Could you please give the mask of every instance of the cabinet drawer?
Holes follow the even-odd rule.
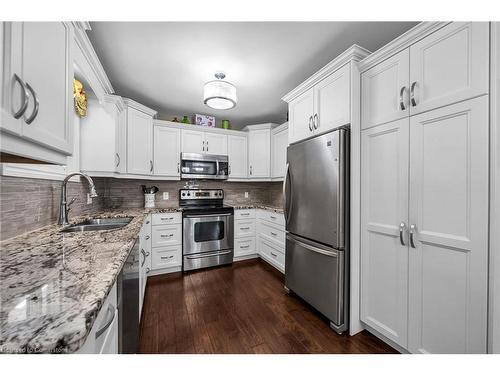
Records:
[[[262,258],[282,272],[284,272],[285,266],[285,255],[282,249],[280,249],[276,246],[261,236],[259,236],[259,254]]]
[[[255,254],[256,252],[255,242],[255,238],[254,237],[250,237],[246,238],[234,239],[234,255],[235,257],[248,255]]]
[[[284,226],[285,222],[283,213],[277,213],[272,211],[262,210],[258,210],[257,213],[257,219],[261,219]]]
[[[282,229],[277,229],[278,225],[269,225],[266,221],[260,220],[257,225],[259,235],[264,235],[266,236],[278,245],[285,248],[285,231]]]
[[[255,217],[255,209],[242,209],[240,210],[235,210],[234,212],[234,216],[235,220],[244,219],[254,219]]]
[[[182,245],[182,225],[158,225],[152,227],[152,248],[157,247],[175,245]]]
[[[182,262],[182,246],[179,245],[175,246],[170,246],[157,248],[153,249],[152,258],[152,269],[154,270],[171,267],[177,266],[181,266]]]
[[[165,213],[153,214],[152,217],[152,225],[176,224],[181,224],[182,222],[182,214],[180,213],[174,212],[176,213]]]
[[[248,236],[254,236],[255,234],[255,220],[236,220],[234,224],[235,230],[235,234],[234,234],[236,238]]]

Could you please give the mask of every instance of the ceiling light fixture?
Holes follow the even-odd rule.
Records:
[[[237,100],[236,91],[236,87],[232,84],[226,81],[224,81],[225,75],[223,72],[217,72],[215,75],[216,80],[211,81],[207,82],[204,86],[204,103],[211,108],[216,109],[230,109],[236,106]]]

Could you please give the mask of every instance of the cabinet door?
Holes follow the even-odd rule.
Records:
[[[115,147],[116,155],[116,166],[115,170],[119,173],[126,173],[127,169],[127,110],[122,110],[124,111],[117,112],[116,125],[116,131],[115,129],[116,137],[116,143]]]
[[[283,178],[285,174],[287,160],[288,132],[286,129],[272,135],[272,178]]]
[[[73,41],[72,32],[68,24],[61,22],[24,22],[22,29],[23,34],[22,55],[22,78],[33,90],[30,96],[29,104],[23,117],[23,137],[28,138],[36,142],[68,154],[72,154],[73,146],[73,63],[71,50]],[[34,94],[39,102],[38,113],[36,113]],[[30,117],[34,118],[30,124],[26,122]]]
[[[205,151],[207,154],[222,155],[228,155],[227,144],[227,135],[221,134],[211,133],[205,132]]]
[[[315,115],[314,122],[315,133],[322,133],[340,126],[345,125],[350,123],[350,65],[347,64],[314,86],[314,91]]]
[[[410,247],[409,306],[409,348],[410,352],[439,353],[486,353],[487,315],[488,237],[488,107],[487,96],[478,98],[411,117],[410,150],[410,223],[416,225],[414,237],[415,248]]]
[[[229,170],[229,179],[236,178],[247,178],[248,160],[248,138],[245,136],[239,136],[229,135],[228,138],[228,148]]]
[[[405,49],[397,54],[364,72],[361,76],[361,127],[364,129],[384,123],[390,122],[408,116],[409,112],[408,96],[409,94],[409,50]]]
[[[205,145],[204,132],[200,131],[190,130],[185,130],[183,129],[181,133],[181,141],[182,143],[181,148],[181,152],[186,153],[203,153],[205,150]]]
[[[154,175],[162,175],[166,176],[179,177],[180,173],[180,158],[181,136],[181,130],[176,128],[172,128],[161,126],[154,126]]]
[[[410,51],[410,81],[413,88],[414,96],[410,109],[412,115],[484,94],[488,92],[489,62],[489,24],[485,22],[453,22],[411,46]]]
[[[309,137],[313,135],[312,119],[314,110],[314,89],[312,88],[289,103],[289,143],[293,143]]]
[[[271,174],[270,173],[270,129],[263,129],[261,130],[254,130],[249,132],[249,178],[270,178]]]
[[[138,110],[129,107],[127,111],[127,128],[128,132],[127,136],[128,140],[127,159],[127,171],[131,174],[138,174],[149,175],[153,173],[152,144],[153,146],[153,122],[152,117]]]
[[[402,222],[407,225],[408,211],[408,143],[409,119],[403,119],[382,125],[362,132],[361,203],[361,320],[402,347],[407,347],[407,314],[408,254],[407,239],[404,234],[401,242],[399,229]]]

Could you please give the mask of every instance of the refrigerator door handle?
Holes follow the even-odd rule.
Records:
[[[318,248],[305,243],[299,240],[294,236],[288,234],[288,239],[292,241],[293,242],[298,243],[301,247],[326,256],[338,258],[338,256],[337,252],[330,251],[324,250]]]
[[[289,168],[289,164],[288,162],[286,166],[285,177],[283,183],[283,196],[285,200],[284,209],[285,224],[286,223],[288,223],[289,219],[289,215],[291,211],[292,202],[291,195],[292,197],[291,184],[289,185],[290,187],[290,209],[288,209],[287,204],[288,203],[286,197],[286,186],[289,180],[289,173],[290,175]]]

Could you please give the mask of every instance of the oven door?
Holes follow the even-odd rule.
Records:
[[[183,255],[196,254],[224,250],[232,250],[234,246],[233,230],[234,222],[234,218],[233,214],[228,213],[226,214],[200,214],[186,215],[183,220]]]

